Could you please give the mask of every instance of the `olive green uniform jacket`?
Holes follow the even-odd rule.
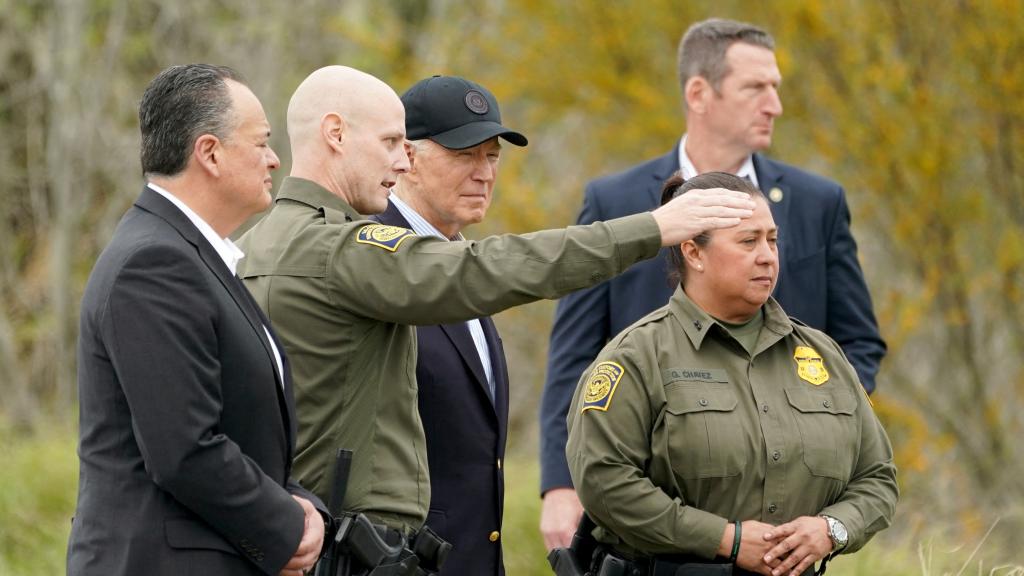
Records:
[[[826,514],[841,520],[850,531],[846,553],[859,549],[877,532],[890,525],[898,495],[890,443],[858,381],[855,372],[835,342],[821,332],[789,319],[772,298],[764,306],[764,325],[751,355],[679,288],[668,305],[643,318],[610,341],[581,380],[570,408],[567,453],[572,478],[584,507],[602,530],[597,536],[628,554],[690,554],[714,559],[728,521],[753,519],[775,525],[803,516]]]
[[[412,231],[363,220],[347,203],[312,181],[287,177],[279,190],[274,209],[238,242],[246,255],[239,273],[283,341],[293,371],[299,430],[294,472],[301,483],[326,500],[334,457],[339,447],[355,451],[345,506],[397,529],[418,529],[426,518],[430,497],[424,434],[417,407],[416,360],[416,332],[412,325],[449,323],[490,315],[510,307],[543,298],[551,298],[606,280],[639,260],[656,256],[661,244],[659,228],[650,214],[562,230],[493,237],[478,241],[448,242],[438,238],[416,236]]]

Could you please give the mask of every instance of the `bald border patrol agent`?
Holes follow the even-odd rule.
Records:
[[[430,493],[424,434],[417,407],[415,325],[464,321],[542,298],[555,298],[570,291],[601,282],[642,259],[654,257],[661,246],[675,244],[707,228],[734,224],[751,213],[753,205],[745,195],[725,190],[710,191],[648,213],[590,226],[457,242],[417,235],[411,230],[365,221],[359,214],[384,211],[390,187],[410,166],[404,149],[405,110],[396,93],[380,80],[351,68],[332,66],[315,71],[298,87],[289,104],[288,127],[293,153],[292,175],[281,184],[274,209],[239,241],[248,255],[240,274],[284,342],[294,373],[299,430],[295,472],[305,485],[325,498],[330,490],[328,474],[336,449],[345,448],[354,452],[344,508],[367,516],[403,538],[420,529],[427,515]],[[456,128],[470,132],[495,128],[482,114],[481,121]],[[473,110],[479,103],[467,94],[466,106]]]

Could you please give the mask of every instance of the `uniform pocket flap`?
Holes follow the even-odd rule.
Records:
[[[727,412],[735,409],[738,401],[732,390],[723,385],[710,385],[705,383],[679,382],[673,382],[665,387],[667,411],[674,415],[679,415],[696,412],[716,411]]]
[[[200,522],[183,518],[169,519],[164,521],[166,539],[169,546],[176,549],[207,549],[227,552],[238,555],[238,551],[225,539],[211,528]]]
[[[785,391],[790,405],[801,412],[808,413],[853,414],[856,409],[856,400],[850,392],[843,390],[835,390],[801,389],[787,388]]]

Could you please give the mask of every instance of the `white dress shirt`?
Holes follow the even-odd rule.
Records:
[[[685,149],[686,137],[685,133],[681,139],[679,147],[679,155],[680,169],[684,180],[688,180],[699,174],[697,170],[688,156]],[[739,177],[748,179],[754,186],[759,188],[759,184],[752,160],[752,155],[749,155],[739,169],[735,174]]]
[[[173,204],[192,222],[221,258],[232,274],[236,274],[238,262],[246,255],[228,238],[220,238],[213,228],[183,202],[171,193],[156,184],[148,183],[148,187],[155,191]],[[263,327],[268,341],[273,352],[282,385],[284,384],[283,364],[280,354],[268,329],[265,325]]]

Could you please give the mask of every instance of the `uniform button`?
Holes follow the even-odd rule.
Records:
[[[769,513],[774,514],[777,510],[777,505],[773,503],[769,505],[768,510]]]
[[[762,406],[762,410],[764,413],[768,413],[769,409],[769,405],[765,404]]]
[[[781,453],[777,450],[773,452],[772,455],[773,460],[777,461],[780,459],[781,455]]]
[[[708,405],[708,401],[706,399],[702,398],[698,402],[700,406],[706,406]]]
[[[497,461],[497,469],[499,469],[499,471],[502,467],[502,462],[501,458],[498,458]]]
[[[829,400],[824,400],[823,402],[823,406],[826,408],[830,408],[831,404]]]
[[[497,531],[492,531],[489,535],[488,539],[490,540],[488,541],[494,542],[498,541],[500,537],[500,533]]]

